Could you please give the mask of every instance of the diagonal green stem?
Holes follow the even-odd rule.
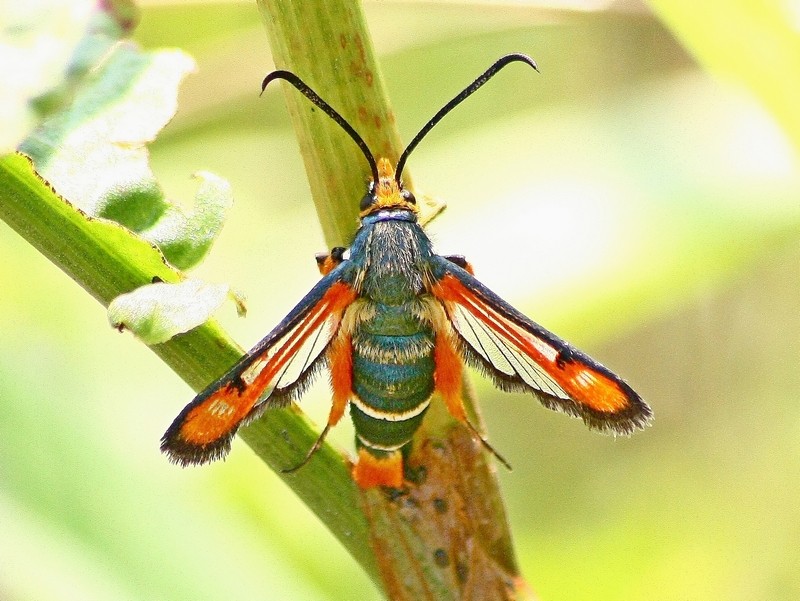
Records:
[[[179,274],[163,262],[160,254],[150,245],[114,223],[91,219],[58,196],[33,170],[27,158],[20,155],[9,155],[0,159],[0,217],[105,306],[115,297],[150,282],[154,276],[166,282],[178,282]],[[324,444],[314,460],[297,474],[283,475],[287,483],[325,523],[369,574],[377,581],[378,572],[369,544],[369,533],[366,521],[358,508],[358,493],[349,475],[349,468],[342,455]],[[242,350],[213,320],[163,344],[150,347],[197,392],[209,384],[241,356]],[[316,438],[316,433],[298,410],[276,410],[241,431],[241,436],[265,462],[278,472],[287,466],[297,464]]]

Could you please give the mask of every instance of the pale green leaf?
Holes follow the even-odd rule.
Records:
[[[145,343],[151,345],[165,342],[174,336],[188,331],[204,323],[220,308],[231,292],[226,284],[211,284],[197,279],[189,279],[177,284],[171,284],[160,282],[143,286],[129,293],[118,296],[108,306],[108,320],[115,328],[129,330]]]
[[[226,180],[207,172],[201,171],[193,175],[201,181],[195,197],[195,205],[193,210],[188,212],[175,205],[169,205],[161,219],[151,228],[141,233],[142,237],[156,244],[162,251],[171,264],[181,269],[188,269],[197,264],[205,256],[222,228],[227,211],[233,203],[231,187]]]
[[[177,89],[180,82],[194,67],[194,60],[180,51],[141,52],[134,44],[122,42],[116,46],[78,93],[69,108],[51,117],[21,146],[21,150],[32,157],[38,173],[50,182],[60,194],[90,215],[110,218],[136,231],[152,225],[167,210],[163,195],[150,169],[145,144],[151,141],[176,112]]]
[[[38,172],[62,195],[90,215],[107,218],[122,224],[159,246],[167,259],[178,268],[188,269],[202,260],[222,227],[226,211],[233,201],[230,186],[223,180],[206,172],[202,174],[195,209],[187,213],[167,201],[150,167],[146,144],[152,141],[176,112],[178,86],[184,77],[194,69],[194,61],[185,53],[178,51],[143,52],[130,42],[120,42],[110,49],[92,74],[87,76],[69,108],[55,114],[21,145],[22,150],[33,158]],[[99,33],[85,43],[81,56],[81,69],[85,69],[102,46]]]

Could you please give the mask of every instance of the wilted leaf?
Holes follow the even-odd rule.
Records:
[[[178,334],[186,332],[208,320],[227,298],[230,292],[229,287],[224,284],[210,284],[200,280],[190,279],[177,284],[171,284],[160,282],[143,286],[129,293],[118,296],[108,306],[108,317],[111,324],[120,330],[127,329],[131,331],[146,344],[160,344]]]
[[[51,117],[21,145],[21,150],[33,158],[38,173],[50,182],[60,194],[90,215],[110,218],[136,231],[151,226],[167,209],[167,204],[150,168],[145,144],[151,141],[175,113],[178,83],[194,68],[194,61],[181,51],[142,52],[131,42],[119,42],[76,95],[69,108]]]
[[[158,246],[170,263],[181,269],[188,269],[200,262],[213,243],[222,228],[227,210],[232,204],[233,200],[231,188],[227,181],[208,172],[196,172],[195,177],[200,179],[200,185],[195,197],[195,206],[191,212],[185,212],[175,205],[169,205],[161,219],[151,228],[145,231],[140,235]]]

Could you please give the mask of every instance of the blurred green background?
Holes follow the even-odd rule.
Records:
[[[577,422],[544,410],[530,397],[500,393],[475,375],[491,441],[516,468],[500,474],[523,573],[543,600],[791,600],[800,598],[800,320],[797,284],[800,279],[800,141],[791,106],[797,58],[781,54],[800,33],[800,6],[790,1],[759,10],[744,2],[714,3],[684,15],[681,3],[453,3],[369,2],[365,7],[402,137],[407,141],[440,106],[504,52],[527,52],[539,62],[541,75],[511,66],[440,124],[409,161],[418,190],[448,201],[448,210],[429,228],[440,253],[465,253],[484,282],[531,317],[587,351],[627,379],[654,408],[654,426],[626,440],[599,436]],[[225,463],[181,471],[158,452],[158,438],[193,393],[141,343],[108,327],[103,309],[5,225],[0,223],[1,340],[0,388],[0,600],[379,599],[378,593],[329,533],[240,442]],[[151,148],[153,167],[169,195],[180,202],[195,193],[190,173],[205,168],[230,180],[237,200],[220,239],[196,275],[230,283],[248,297],[249,316],[239,320],[230,306],[220,318],[245,348],[259,340],[318,278],[312,254],[325,248],[278,86],[259,100],[259,82],[273,66],[254,2],[145,2],[136,38],[145,48],[181,47],[198,59],[199,71],[184,83],[178,115]],[[328,394],[323,381],[302,402],[319,423],[327,416]],[[352,432],[342,424],[333,437],[348,449]]]

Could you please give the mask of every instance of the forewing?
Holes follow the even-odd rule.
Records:
[[[162,438],[161,449],[175,462],[183,465],[204,463],[222,457],[229,451],[232,438],[242,423],[253,418],[266,408],[285,405],[302,391],[325,360],[325,351],[336,334],[343,311],[355,299],[356,294],[350,285],[345,268],[339,268],[323,278],[284,319],[281,323],[240,360],[224,375],[200,393],[177,417]]]
[[[462,351],[468,361],[484,369],[502,389],[533,391],[544,405],[580,417],[592,428],[620,433],[628,433],[645,425],[652,415],[649,407],[629,385],[605,367],[518,312],[462,268],[443,257],[436,257],[434,264],[435,282],[430,291],[442,302],[462,344]]]

